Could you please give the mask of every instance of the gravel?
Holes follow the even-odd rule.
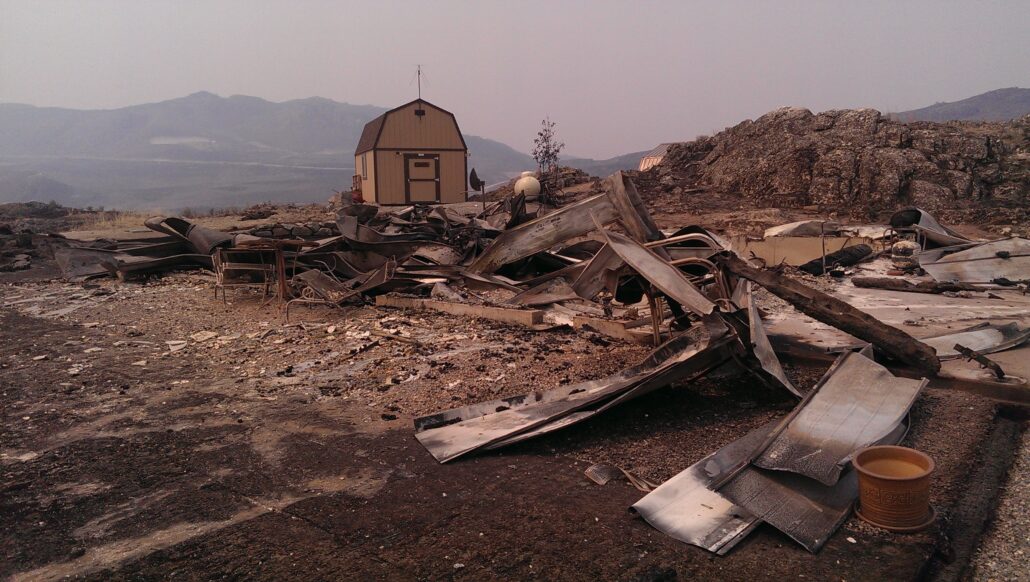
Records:
[[[994,522],[982,541],[977,553],[973,560],[973,581],[1030,580],[1030,513],[1030,431],[1024,431],[1018,456],[1013,465],[999,503]]]

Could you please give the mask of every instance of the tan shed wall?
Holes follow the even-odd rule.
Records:
[[[375,182],[375,159],[374,152],[370,151],[355,156],[355,174],[362,176],[361,169],[361,160],[362,156],[367,156],[367,177],[361,177],[361,188],[363,199],[367,202],[371,203],[376,201]]]
[[[467,180],[466,171],[466,156],[464,151],[446,151],[440,153],[441,191],[441,202],[446,203],[465,202],[467,198],[466,189]]]
[[[451,115],[431,106],[416,102],[387,115],[375,149],[397,149],[401,148],[412,149],[464,149],[459,130],[454,119]],[[421,117],[415,116],[414,111],[421,106],[427,113]]]
[[[384,205],[402,205],[407,203],[405,197],[404,153],[434,154],[439,155],[440,173],[440,203],[465,202],[466,196],[465,151],[437,151],[425,150],[415,151],[399,149],[387,151],[375,151],[375,166],[379,177],[378,190],[375,202]]]

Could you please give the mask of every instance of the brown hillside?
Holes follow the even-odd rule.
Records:
[[[902,123],[890,119],[873,110],[836,110],[815,114],[803,108],[783,108],[741,123],[718,134],[673,146],[663,163],[639,176],[643,191],[665,199],[702,190],[718,197],[731,196],[754,208],[814,206],[859,218],[868,218],[913,204],[957,221],[1026,222],[1030,200],[1030,115],[1007,123],[965,122],[932,123],[928,122]]]

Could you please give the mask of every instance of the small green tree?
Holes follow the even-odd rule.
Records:
[[[549,173],[554,171],[559,167],[560,157],[560,153],[565,144],[557,139],[555,128],[556,124],[547,117],[542,120],[541,128],[534,140],[534,147],[532,151],[532,155],[538,165],[539,170],[543,174]]]

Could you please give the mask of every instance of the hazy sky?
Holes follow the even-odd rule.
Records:
[[[893,112],[967,97],[993,88],[1030,85],[1030,2],[863,1],[859,2],[520,1],[323,1],[92,1],[0,0],[0,101],[79,108],[108,108],[173,98],[204,89],[221,95],[246,94],[277,101],[318,95],[350,103],[394,106],[415,98],[414,65],[424,66],[423,97],[455,113],[464,132],[494,138],[527,152],[542,117],[549,114],[572,155],[604,157],[652,147],[658,142],[689,139],[788,104],[818,110],[867,106]]]

